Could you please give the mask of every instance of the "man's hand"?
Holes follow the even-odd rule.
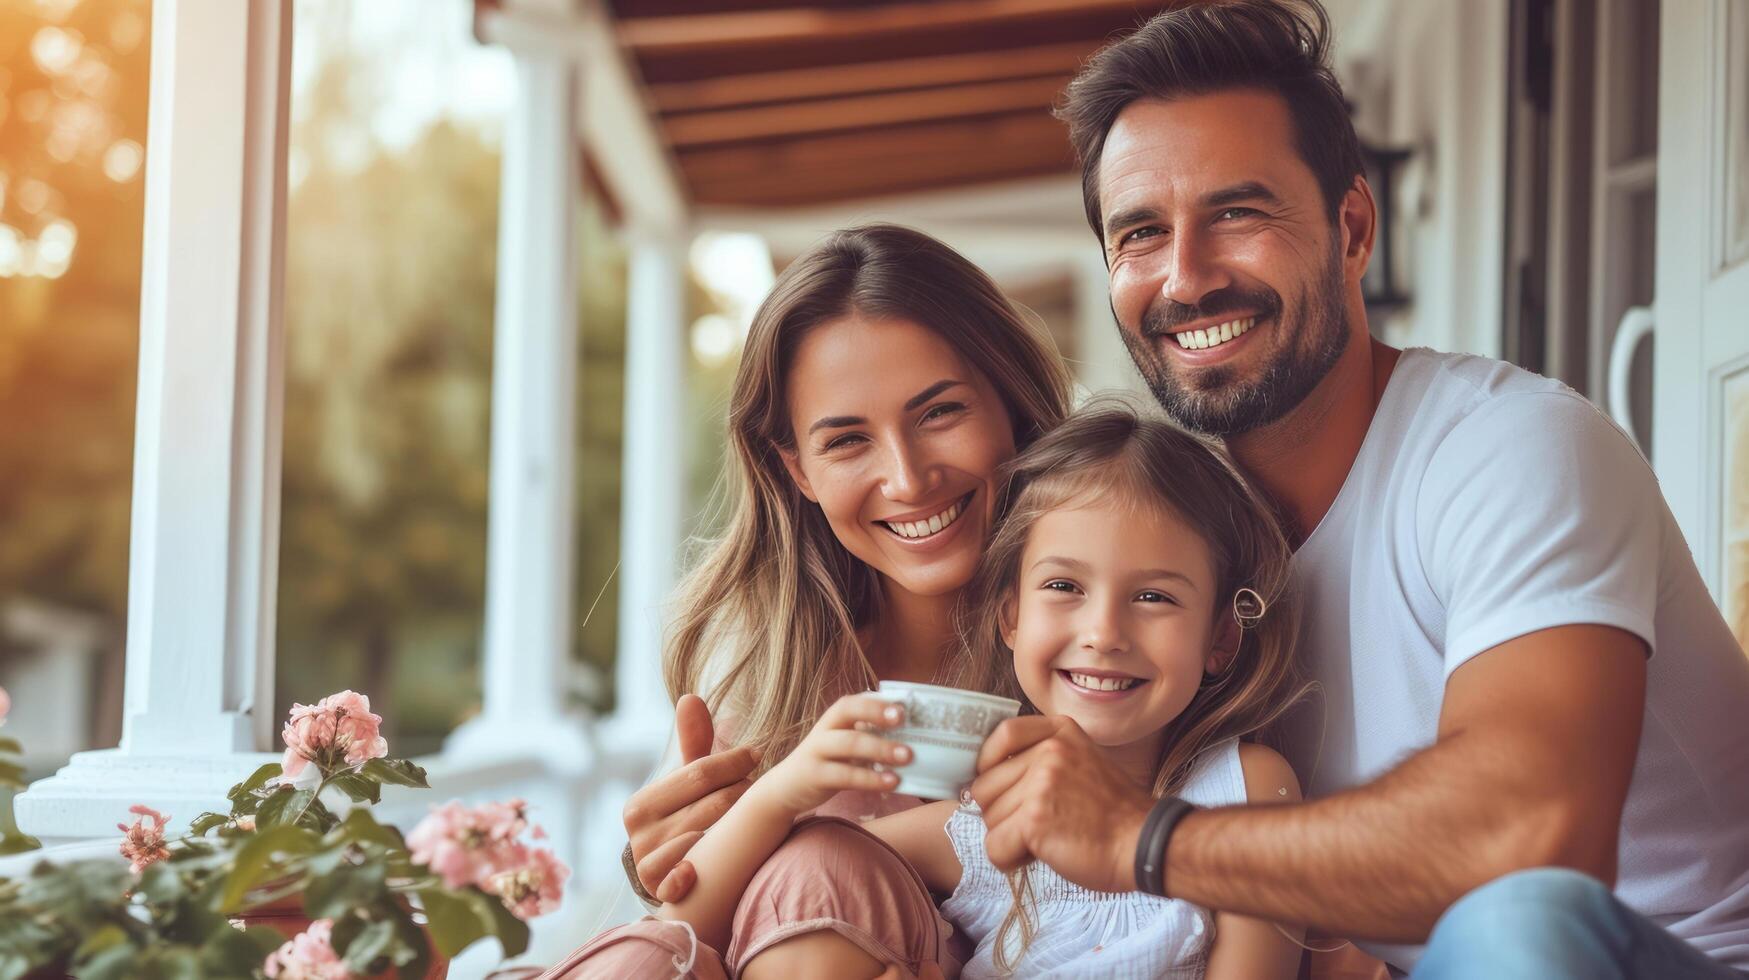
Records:
[[[993,865],[1008,872],[1036,859],[1044,862],[1064,877],[1090,889],[1112,892],[1135,890],[1134,857],[1140,830],[1155,800],[1113,765],[1070,717],[1028,716],[1005,721],[985,742],[977,762],[980,775],[970,788],[987,824],[986,848]]]
[[[696,875],[685,855],[709,827],[713,825],[751,785],[749,776],[759,761],[756,752],[746,747],[710,755],[714,733],[708,708],[700,697],[687,693],[676,703],[676,724],[683,765],[632,794],[623,814],[640,881],[648,892],[660,900],[673,903],[685,897],[696,882]]]

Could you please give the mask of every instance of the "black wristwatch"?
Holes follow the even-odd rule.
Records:
[[[1170,837],[1178,822],[1195,807],[1190,803],[1178,797],[1164,797],[1158,801],[1149,813],[1143,825],[1138,839],[1134,861],[1134,873],[1138,891],[1166,898],[1164,874],[1166,850]]]

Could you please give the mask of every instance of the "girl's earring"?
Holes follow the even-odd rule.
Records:
[[[1248,587],[1243,587],[1236,592],[1233,601],[1233,609],[1236,620],[1242,630],[1254,629],[1259,625],[1267,612],[1268,604],[1258,592]]]

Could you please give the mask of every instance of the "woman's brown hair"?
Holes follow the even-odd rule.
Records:
[[[876,574],[839,544],[818,506],[804,498],[786,471],[778,452],[795,447],[785,387],[796,349],[808,331],[848,316],[910,320],[937,333],[997,390],[1012,421],[1016,446],[1025,447],[1059,422],[1068,410],[1072,382],[1050,338],[1027,320],[982,271],[939,241],[908,228],[874,223],[837,232],[786,266],[753,319],[737,371],[729,407],[728,526],[679,586],[663,667],[670,696],[701,692],[714,712],[728,704],[735,743],[760,746],[768,765],[784,757],[837,693],[871,688],[876,679],[857,641],[857,631],[878,618],[880,595]]]
[[[1215,617],[1233,617],[1235,596],[1244,587],[1256,591],[1268,605],[1263,618],[1242,631],[1238,651],[1217,674],[1207,676],[1188,707],[1168,725],[1151,792],[1160,797],[1181,788],[1201,752],[1229,738],[1260,739],[1306,690],[1294,652],[1299,630],[1298,607],[1290,586],[1291,550],[1272,509],[1243,479],[1223,449],[1160,418],[1114,400],[1103,400],[1082,409],[1004,466],[999,521],[976,574],[963,592],[959,609],[962,649],[950,680],[955,686],[998,693],[1024,701],[1002,633],[1002,610],[1016,595],[1022,556],[1032,529],[1043,515],[1060,509],[1110,501],[1139,512],[1168,512],[1200,534],[1208,545],[1216,576]],[[1025,872],[1014,879],[1017,901],[997,935],[997,965],[1009,968],[1008,938],[1017,924],[1023,952],[1031,937]]]

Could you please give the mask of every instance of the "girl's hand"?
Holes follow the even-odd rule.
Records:
[[[782,761],[763,775],[749,792],[756,795],[762,804],[778,809],[793,820],[844,790],[890,791],[898,784],[897,773],[874,770],[873,765],[899,766],[912,761],[911,748],[875,733],[896,727],[903,722],[903,707],[872,694],[859,694],[842,697],[827,710],[806,738]]]

